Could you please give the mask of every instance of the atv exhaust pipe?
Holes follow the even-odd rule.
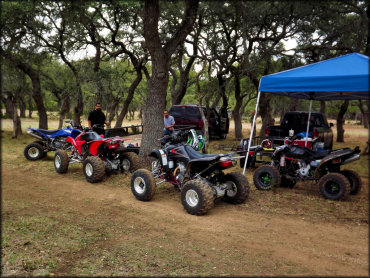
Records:
[[[349,163],[357,160],[360,159],[360,154],[355,154],[357,155],[354,155],[351,157],[347,159],[342,162],[342,165],[347,164]]]
[[[29,130],[27,130],[27,134],[41,140],[44,140],[44,138],[43,138],[39,135],[34,133],[33,131]]]

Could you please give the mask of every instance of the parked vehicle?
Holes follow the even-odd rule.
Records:
[[[175,129],[180,128],[192,128],[196,130],[202,130],[204,125],[199,109],[198,105],[174,105],[169,109],[169,114],[174,117],[175,121]],[[228,133],[229,127],[229,121],[227,109],[221,108],[219,113],[212,107],[209,122],[209,132],[210,136],[214,136],[221,139],[225,139]],[[207,115],[206,107],[204,105],[203,110],[205,115]]]
[[[273,143],[270,139],[261,139],[261,137],[254,137],[252,142],[256,145],[251,146],[249,152],[249,156],[246,168],[252,167],[252,168],[256,167],[256,164],[259,163],[265,164],[269,162],[275,150]],[[294,136],[294,140],[289,140],[289,136],[284,139],[284,144],[288,144],[292,146],[298,146],[305,147],[305,138],[306,132],[302,132]],[[317,151],[323,150],[323,142],[318,142],[319,138],[317,137],[314,139],[308,137],[307,148]],[[241,141],[241,145],[236,148],[237,151],[240,151],[240,154],[246,155],[248,148],[248,140],[242,139]],[[245,158],[240,159],[240,167],[244,169]],[[262,140],[261,144],[257,144],[255,143]],[[264,157],[268,157],[268,160],[264,160]]]
[[[268,126],[265,131],[265,137],[271,140],[275,146],[283,145],[285,137],[292,136],[307,131],[307,125],[308,113],[306,112],[291,111],[286,113],[283,117],[279,126]],[[323,142],[323,148],[331,151],[333,144],[333,133],[331,129],[333,125],[332,123],[328,124],[327,120],[324,114],[320,113],[311,113],[309,132],[312,136],[312,140],[318,138],[317,142]],[[303,140],[301,144],[304,144]]]
[[[58,149],[70,150],[72,146],[69,142],[66,141],[66,138],[70,136],[73,138],[75,138],[80,134],[82,129],[81,125],[73,124],[71,120],[64,121],[71,126],[61,129],[53,130],[49,130],[34,128],[27,128],[27,134],[38,139],[38,140],[31,143],[26,146],[24,150],[24,155],[26,159],[33,161],[38,160],[44,157],[48,151],[55,151]]]
[[[198,215],[202,215],[206,213],[213,207],[215,199],[222,199],[228,202],[236,204],[245,202],[249,194],[250,189],[249,184],[245,176],[240,173],[234,172],[225,174],[224,170],[233,167],[239,157],[235,157],[236,152],[227,154],[202,154],[196,151],[186,143],[178,143],[179,138],[175,138],[165,143],[162,148],[153,150],[149,155],[155,159],[152,163],[152,171],[141,169],[137,170],[132,176],[131,181],[131,189],[134,195],[138,200],[145,201],[151,200],[154,196],[157,185],[164,182],[168,182],[172,184],[181,191],[181,201],[184,208],[189,214]]]
[[[108,138],[104,138],[104,135],[99,135],[87,127],[81,134],[74,139],[71,137],[67,137],[66,141],[72,144],[72,151],[69,155],[65,150],[59,150],[55,153],[54,160],[54,164],[56,172],[61,173],[67,173],[69,164],[78,163],[76,162],[83,163],[83,172],[87,181],[93,183],[101,181],[105,174],[109,174],[113,171],[117,170],[126,171],[135,171],[138,167],[138,158],[135,147],[125,146],[123,142],[130,139],[122,139],[118,137]]]
[[[279,186],[294,187],[297,181],[304,181],[309,180],[317,182],[323,196],[328,199],[335,200],[345,200],[350,194],[355,195],[360,191],[362,183],[361,179],[355,171],[351,170],[341,170],[341,166],[360,159],[360,150],[358,146],[353,150],[346,148],[330,151],[315,151],[302,147],[287,144],[276,148],[272,155],[272,160],[270,164],[262,165],[255,170],[253,179],[257,189],[262,190],[269,190],[275,186]]]

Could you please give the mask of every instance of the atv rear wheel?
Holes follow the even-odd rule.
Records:
[[[350,184],[351,189],[350,192],[351,195],[356,195],[361,189],[362,185],[362,181],[360,177],[356,171],[350,170],[345,169],[345,170],[340,171],[340,174],[344,175],[348,180]]]
[[[181,190],[181,201],[185,210],[190,214],[195,215],[204,215],[213,207],[214,203],[214,193],[211,187],[207,182],[200,180],[191,180],[186,182]]]
[[[38,160],[44,157],[47,154],[44,152],[44,148],[43,145],[39,143],[34,142],[27,145],[24,150],[24,155],[27,160],[34,161]]]
[[[271,190],[274,186],[277,187],[281,184],[281,179],[279,171],[274,167],[270,165],[262,165],[256,169],[253,176],[254,183],[257,189],[260,190]]]
[[[319,181],[319,187],[321,192],[324,197],[324,198],[332,200],[343,200],[347,199],[350,193],[351,187],[350,188],[350,183],[347,178],[343,175],[339,173],[331,173],[324,175]]]
[[[250,187],[248,181],[245,176],[240,173],[235,172],[227,174],[224,177],[222,182],[229,185],[231,189],[227,190],[224,199],[224,201],[229,203],[238,204],[244,203],[247,198],[248,198],[250,190]]]
[[[156,184],[151,172],[145,169],[140,169],[136,171],[133,173],[130,184],[132,192],[137,199],[141,201],[150,201],[153,197],[155,193],[156,188]]]
[[[54,165],[56,172],[61,173],[66,173],[68,170],[69,162],[69,158],[67,152],[63,150],[57,150],[54,156]]]
[[[91,183],[95,183],[101,181],[104,177],[105,173],[105,169],[103,161],[98,157],[94,156],[89,156],[84,160],[83,165],[83,172],[87,181]]]
[[[139,158],[137,154],[133,152],[126,152],[121,154],[121,158],[122,164],[121,162],[122,167],[125,172],[135,172],[139,167]]]
[[[281,177],[280,187],[294,188],[293,187],[295,186],[296,182],[296,180],[290,179],[287,178],[283,176],[284,177]]]

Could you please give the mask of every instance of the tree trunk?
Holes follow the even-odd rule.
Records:
[[[324,101],[320,101],[320,112],[325,115],[326,115],[326,102]]]
[[[271,94],[261,94],[260,98],[259,109],[262,120],[262,126],[259,135],[263,137],[265,134],[265,129],[266,129],[268,125],[273,125],[274,123],[274,119],[271,114],[270,99],[271,101]]]
[[[226,93],[226,82],[222,75],[221,74],[217,74],[218,84],[218,91],[221,97],[223,102],[222,103],[222,107],[226,108],[227,110],[228,105],[228,101]]]
[[[13,129],[12,138],[17,138],[17,136],[22,134],[21,125],[21,121],[18,115],[17,106],[16,100],[14,96],[11,92],[5,92],[3,93],[7,95],[5,96],[7,97],[3,96],[1,98],[3,102],[8,109],[8,112],[10,117],[13,121]]]
[[[17,138],[19,134],[20,135],[22,134],[21,123],[20,117],[18,116],[17,105],[15,100],[14,98],[12,102],[13,108],[13,118],[12,116],[13,122],[13,131],[12,138]]]
[[[347,110],[349,105],[349,101],[347,100],[345,100],[342,104],[338,113],[337,118],[337,142],[344,142],[344,133],[345,131],[343,127],[345,121],[344,116]]]
[[[94,73],[97,75],[97,79],[96,81],[97,85],[96,89],[97,87],[97,95],[96,102],[102,103],[104,91],[104,88],[101,81],[99,74],[99,72]]]
[[[368,110],[365,109],[365,106],[363,102],[361,101],[363,100],[359,100],[359,106],[361,113],[362,119],[362,123],[364,126],[364,128],[369,128],[369,119]]]
[[[29,95],[28,104],[28,110],[29,108],[28,113],[28,118],[32,119],[30,118],[32,118],[33,107],[32,103],[32,99],[31,95]]]
[[[365,55],[370,56],[370,33],[368,30],[367,33],[367,39],[366,44]],[[367,5],[366,11],[368,22],[370,21],[370,3],[368,0]],[[366,25],[365,26],[366,28]]]
[[[107,120],[111,123],[115,116],[118,105],[120,101],[120,98],[118,97],[112,97],[112,103],[109,105],[107,113]]]
[[[65,96],[61,101],[61,107],[59,120],[58,129],[61,129],[63,125],[63,122],[67,113],[69,112],[70,108],[70,103],[69,96]]]
[[[241,110],[240,112],[243,102],[243,98],[241,95],[240,81],[239,76],[235,75],[234,76],[234,80],[235,84],[234,92],[236,103],[232,113],[234,121],[235,131],[235,139],[240,141],[243,137],[242,130],[242,123]]]
[[[12,118],[13,116],[13,106],[11,102],[8,97],[6,97],[2,96],[1,99],[4,104],[5,108],[5,113],[4,118]]]
[[[75,74],[75,79],[77,90],[77,103],[73,110],[74,114],[73,115],[73,122],[76,124],[80,124],[81,122],[81,116],[83,112],[83,99],[81,86],[79,77],[77,71],[73,70],[74,76]]]
[[[149,90],[145,105],[143,112],[143,129],[142,142],[140,150],[141,161],[145,164],[149,162],[148,155],[152,149],[160,146],[160,138],[162,137],[163,129],[163,112],[165,109],[165,103],[169,78],[168,72],[169,62],[159,56],[152,59],[157,61],[153,63],[152,72],[152,76],[149,82]]]
[[[219,94],[217,94],[211,106],[211,108],[216,109],[221,99],[221,95]]]
[[[135,79],[130,86],[129,91],[128,89],[128,94],[125,100],[121,111],[118,117],[116,122],[115,127],[121,127],[122,125],[123,120],[127,113],[128,109],[129,106],[132,101],[135,91],[137,87],[140,83],[142,79],[142,76],[141,67],[136,70],[137,75]]]
[[[39,128],[44,129],[48,129],[47,119],[47,115],[45,107],[43,101],[43,97],[41,93],[41,89],[39,73],[37,70],[33,69],[32,65],[28,64],[17,57],[9,53],[3,53],[4,57],[9,60],[12,64],[25,73],[30,77],[32,84],[32,96],[35,102],[39,115]]]
[[[37,74],[30,76],[32,81],[33,87],[33,93],[32,95],[36,105],[38,113],[39,113],[39,128],[42,129],[48,129],[47,116],[46,110],[43,102],[43,98],[41,92],[41,88],[40,81],[38,73]]]
[[[21,118],[25,118],[26,116],[26,103],[23,98],[24,97],[20,97],[19,100],[20,112],[20,116]]]
[[[187,0],[185,3],[185,9],[183,19],[179,28],[173,37],[167,40],[163,47],[158,30],[159,12],[159,0],[146,0],[144,4],[144,13],[143,18],[145,43],[151,57],[152,63],[152,74],[149,80],[149,88],[146,100],[143,116],[143,126],[142,142],[140,150],[140,160],[143,165],[149,165],[150,163],[148,155],[152,149],[159,146],[163,130],[163,111],[165,107],[169,75],[170,60],[178,45],[182,43],[191,31],[196,17],[199,1],[197,0]]]

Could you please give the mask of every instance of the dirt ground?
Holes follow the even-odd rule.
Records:
[[[369,276],[368,251],[368,203],[369,185],[367,167],[369,160],[365,158],[353,167],[359,167],[365,163],[365,169],[359,170],[364,183],[361,193],[344,202],[336,202],[325,200],[320,196],[316,185],[300,183],[293,189],[281,188],[268,192],[261,192],[255,189],[252,183],[252,171],[246,173],[252,189],[246,204],[234,205],[218,202],[207,215],[199,217],[187,214],[181,205],[179,193],[169,184],[160,185],[152,201],[143,203],[135,199],[129,187],[130,174],[119,174],[108,177],[101,183],[91,184],[85,181],[79,164],[72,165],[68,173],[63,175],[57,174],[53,168],[53,154],[49,153],[43,161],[31,162],[24,159],[22,149],[33,139],[26,136],[16,140],[9,139],[10,132],[2,132],[2,272],[3,276],[16,275],[89,275],[130,275],[178,275],[182,276],[217,275],[235,276],[240,275]]]

